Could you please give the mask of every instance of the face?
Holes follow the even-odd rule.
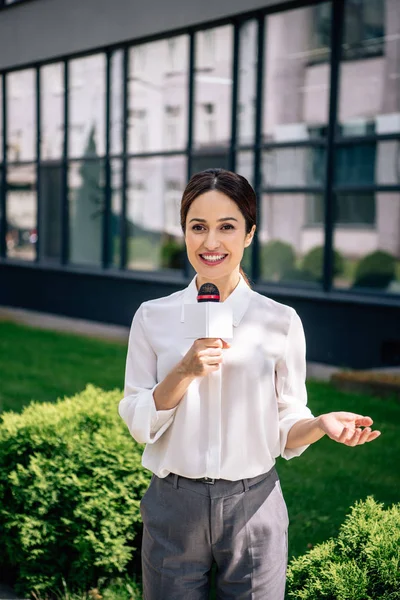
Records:
[[[244,250],[251,243],[255,229],[254,225],[250,233],[246,234],[246,225],[245,220],[236,203],[224,194],[214,189],[197,197],[191,205],[187,215],[185,238],[187,251],[189,260],[198,275],[199,284],[208,281],[213,282],[217,280],[226,281],[239,274],[239,269]]]

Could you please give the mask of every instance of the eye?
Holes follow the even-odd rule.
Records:
[[[233,225],[228,223],[229,224],[224,224],[222,227],[222,229],[226,230],[233,229],[234,229],[234,226]]]
[[[194,225],[192,227],[193,232],[194,231],[201,231],[205,228],[202,225],[198,224]]]

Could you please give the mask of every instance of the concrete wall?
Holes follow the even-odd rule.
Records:
[[[254,10],[282,4],[282,0],[207,0],[200,2],[193,0],[147,0],[145,4],[140,0],[43,0],[37,0],[28,3],[18,4],[0,12],[0,69],[6,68],[105,46],[190,26]]]

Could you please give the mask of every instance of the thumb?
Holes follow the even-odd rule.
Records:
[[[222,345],[223,349],[227,349],[231,347],[231,345],[227,342],[221,339],[223,346]]]

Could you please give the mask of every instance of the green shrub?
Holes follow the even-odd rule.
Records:
[[[271,240],[262,247],[262,262],[261,267],[263,279],[267,279],[278,280],[282,278],[288,270],[293,269],[295,261],[295,254],[291,245],[279,240]]]
[[[26,594],[36,590],[37,595],[62,589],[62,579],[72,593],[97,587],[98,578],[112,579],[125,572],[129,562],[137,556],[138,535],[141,531],[140,500],[148,484],[149,476],[141,466],[141,447],[134,442],[117,411],[121,391],[106,392],[89,385],[85,391],[69,399],[60,400],[55,404],[31,403],[21,415],[4,413],[0,426],[0,563],[16,573],[18,590]]]
[[[171,237],[164,242],[161,248],[161,267],[167,269],[183,269],[184,265],[186,252],[184,244],[175,240],[175,239]]]
[[[386,288],[392,280],[394,280],[396,276],[396,259],[390,254],[386,252],[378,250],[363,257],[357,265],[355,273],[353,286],[355,287]]]
[[[302,264],[302,270],[308,273],[317,281],[321,281],[323,276],[324,246],[317,246],[313,248],[304,256]],[[334,250],[333,275],[336,276],[342,274],[344,270],[344,260],[342,256],[338,251]]]
[[[338,600],[374,600],[378,599],[393,600],[400,600],[400,504],[394,505],[386,510],[369,496],[366,501],[356,503],[340,529],[338,537],[317,546],[304,555],[292,560],[288,568],[287,587],[288,597],[303,600],[333,599]]]

